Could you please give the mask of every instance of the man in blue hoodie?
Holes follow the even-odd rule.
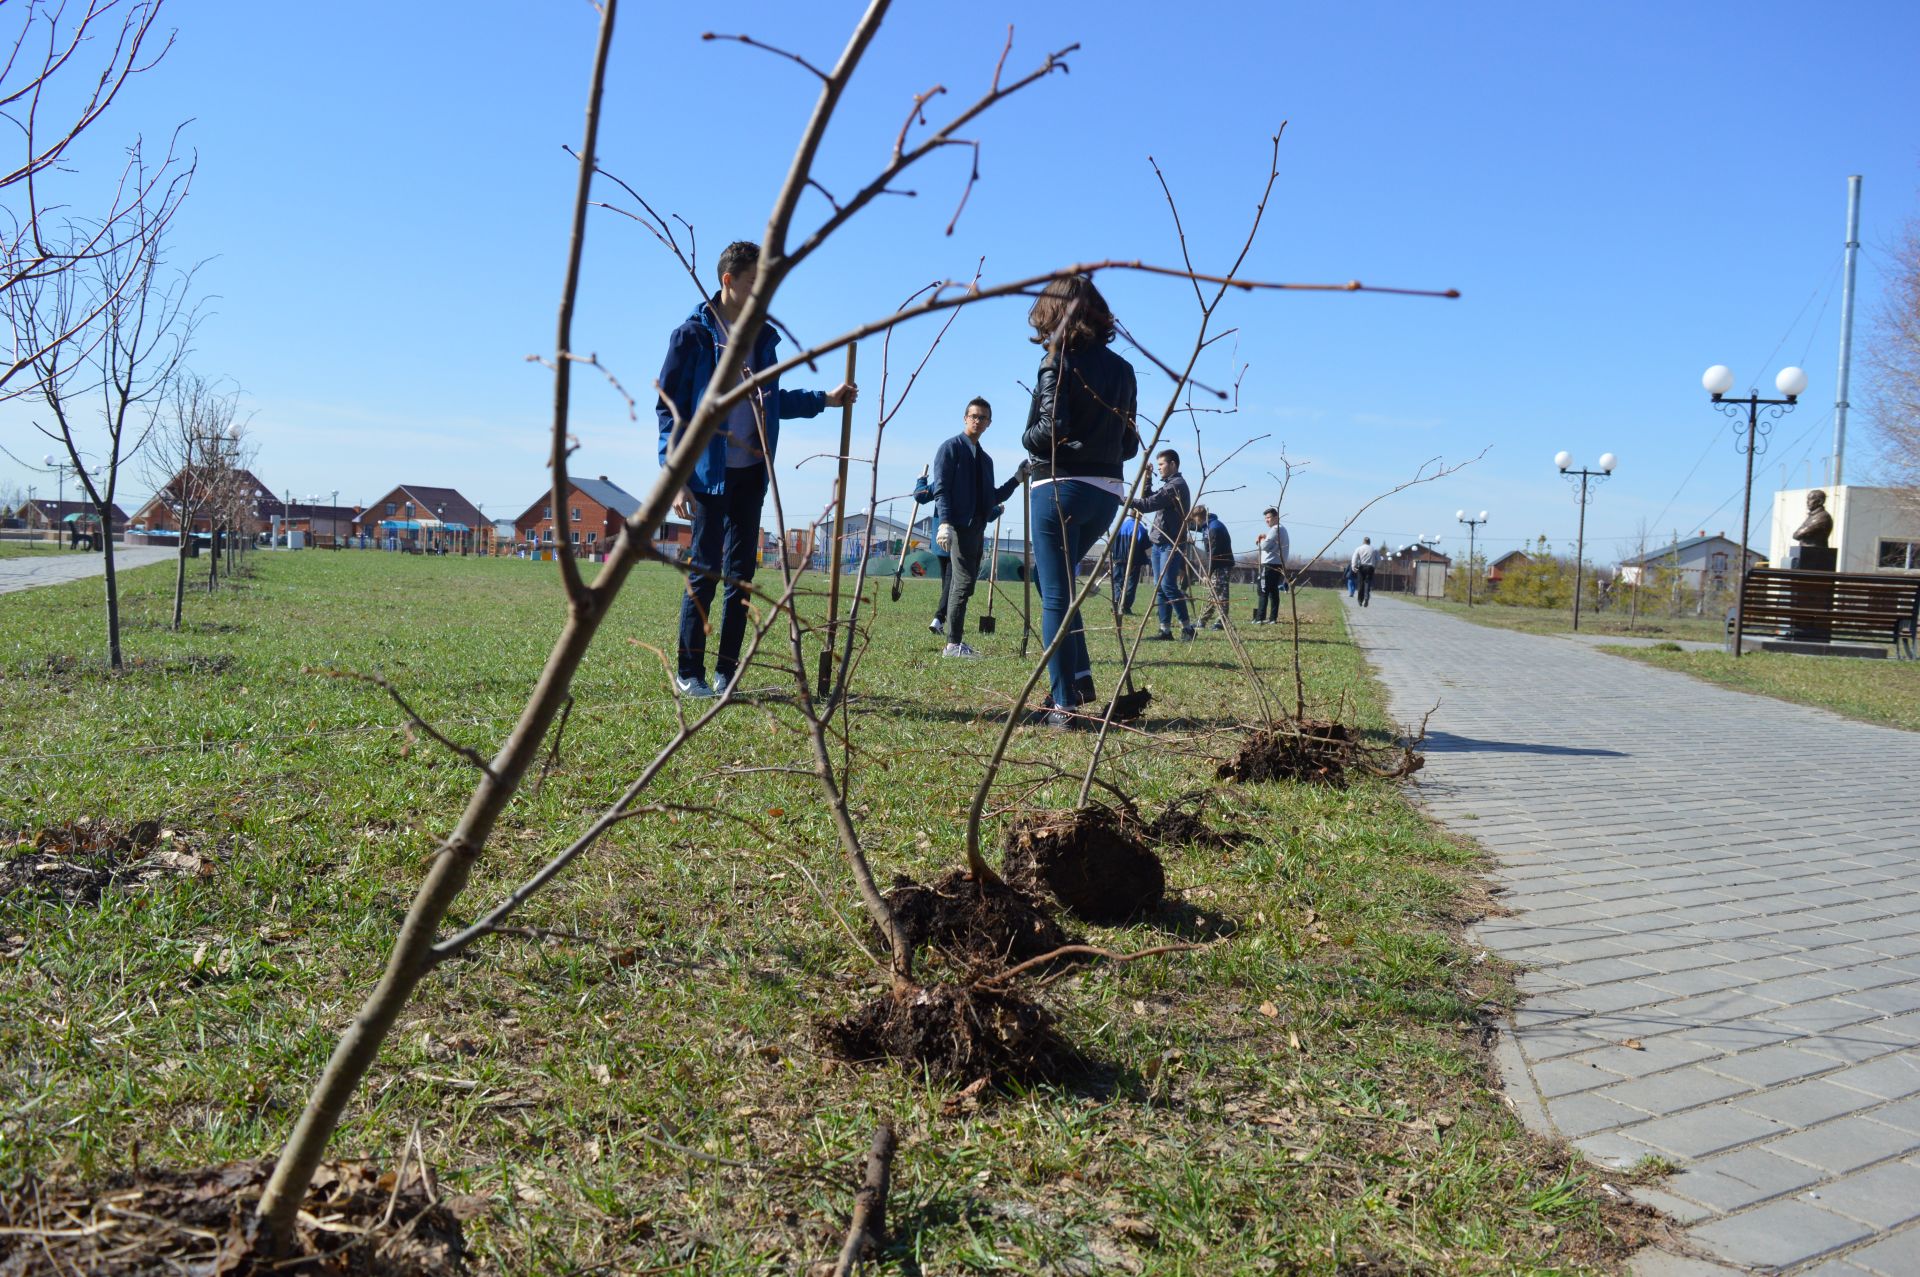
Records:
[[[1209,585],[1208,603],[1199,621],[1201,628],[1224,630],[1230,594],[1231,578],[1234,561],[1230,532],[1222,520],[1204,506],[1195,506],[1192,513],[1193,521],[1199,526],[1204,549]],[[1210,623],[1217,610],[1219,619]]]
[[[747,590],[757,565],[760,520],[782,419],[815,417],[827,407],[854,403],[858,386],[845,382],[831,391],[780,389],[776,378],[745,396],[710,442],[675,505],[675,512],[692,523],[691,570],[681,611],[675,688],[684,696],[705,697],[722,693],[735,676],[747,623]],[[673,331],[659,378],[659,457],[663,465],[712,379],[728,337],[754,286],[759,256],[758,245],[740,240],[725,247],[718,260],[719,291]],[[779,337],[774,323],[766,322],[757,336],[742,376],[773,366]],[[712,598],[723,578],[722,613],[713,684],[706,680],[705,651]]]
[[[1110,564],[1113,606],[1125,615],[1132,615],[1138,584],[1151,558],[1151,548],[1145,528],[1137,517],[1128,515],[1122,522],[1110,548]]]

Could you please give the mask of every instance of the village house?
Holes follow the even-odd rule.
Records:
[[[175,473],[133,514],[130,532],[144,539],[172,543],[179,534],[177,511],[181,486],[190,480],[189,471],[183,470]],[[246,516],[236,531],[251,540],[265,536],[275,529],[285,512],[285,505],[249,469],[223,474],[238,490],[249,494]],[[198,510],[191,518],[191,531],[204,539],[211,534],[211,521],[208,512]]]
[[[531,550],[549,550],[564,546],[577,556],[590,556],[608,552],[628,519],[639,507],[639,499],[603,475],[595,479],[571,479],[568,501],[556,519],[549,492],[544,492],[514,521],[517,547]],[[684,546],[674,546],[670,552],[665,527],[658,543],[664,556],[681,558],[692,540],[689,526]]]
[[[62,539],[76,528],[84,535],[90,535],[97,530],[97,512],[91,501],[69,501],[36,498],[23,503],[15,513],[25,527],[44,535],[53,534]],[[128,515],[115,503],[111,508],[114,533],[124,533],[129,525]]]
[[[495,525],[472,503],[454,488],[403,483],[361,509],[352,526],[352,533],[374,547],[411,552],[495,554]]]
[[[1620,580],[1627,585],[1650,584],[1652,573],[1661,573],[1668,584],[1692,592],[1730,587],[1740,571],[1740,548],[1738,542],[1722,533],[1710,536],[1702,533],[1641,556],[1625,559],[1620,566]],[[1766,566],[1767,557],[1750,549],[1747,562],[1749,567]]]

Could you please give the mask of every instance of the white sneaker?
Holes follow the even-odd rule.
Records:
[[[944,620],[940,617],[935,617],[929,624],[928,628],[931,633],[937,635],[944,635]]]
[[[694,699],[711,698],[715,693],[704,678],[675,675],[674,680],[675,689],[679,695]]]
[[[981,654],[964,642],[955,642],[947,644],[942,653],[942,658],[981,659]]]
[[[726,693],[732,680],[728,674],[716,672],[709,684],[712,696],[719,697]]]

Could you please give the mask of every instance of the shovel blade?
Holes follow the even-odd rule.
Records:
[[[985,615],[977,618],[977,627],[980,633],[990,635],[996,632],[997,619],[990,615]]]
[[[1150,705],[1152,697],[1150,690],[1145,687],[1122,693],[1116,699],[1113,715],[1114,722],[1127,722],[1139,718]]]

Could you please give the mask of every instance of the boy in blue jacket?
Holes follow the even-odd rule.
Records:
[[[735,676],[747,622],[747,591],[757,565],[760,519],[782,420],[818,416],[824,409],[856,402],[858,386],[845,382],[829,392],[781,389],[775,380],[746,395],[711,440],[675,505],[675,512],[692,524],[691,568],[681,610],[675,687],[683,696],[706,697],[722,693]],[[673,331],[659,378],[659,455],[662,465],[711,381],[735,321],[752,293],[760,251],[755,243],[739,241],[726,246],[718,260],[719,291]],[[724,577],[720,637],[712,685],[706,680],[705,643],[714,591]],[[778,331],[769,321],[760,330],[743,372],[757,372],[777,363]]]
[[[964,639],[967,607],[977,581],[985,549],[985,539],[997,509],[1019,485],[1027,470],[1024,461],[1005,484],[995,485],[993,460],[982,448],[979,440],[992,423],[992,410],[985,398],[975,397],[965,408],[962,433],[942,442],[932,462],[932,490],[936,511],[936,546],[950,557],[952,585],[943,591],[946,610],[943,627],[947,641],[942,657],[970,659],[979,655]]]

